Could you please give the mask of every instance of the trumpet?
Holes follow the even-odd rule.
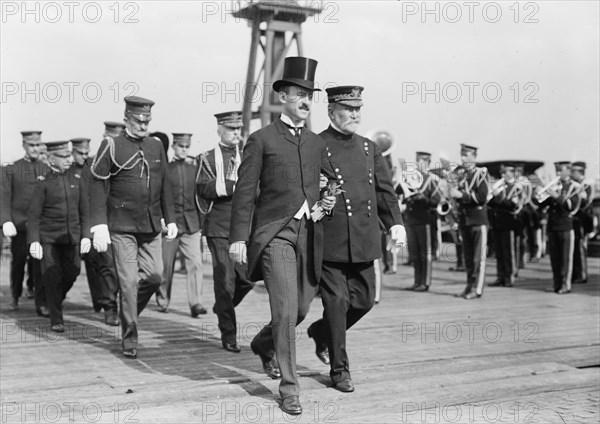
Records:
[[[535,194],[536,200],[541,203],[548,199],[551,196],[548,192],[552,189],[560,189],[560,177],[556,177],[544,186],[541,188],[538,187]]]

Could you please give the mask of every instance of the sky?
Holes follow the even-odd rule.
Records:
[[[358,133],[376,129],[390,131],[396,143],[392,158],[413,160],[416,150],[430,151],[435,163],[441,156],[458,162],[460,142],[479,147],[479,160],[525,159],[546,161],[550,173],[554,160],[585,160],[588,164],[588,177],[597,179],[600,167],[599,1],[500,1],[496,2],[326,1],[318,2],[324,11],[303,23],[304,55],[319,61],[315,79],[320,87],[351,84],[364,86],[363,120]],[[0,78],[2,86],[0,104],[0,153],[3,164],[22,157],[20,130],[42,130],[43,141],[90,137],[95,152],[101,140],[104,120],[122,120],[125,95],[135,94],[156,101],[150,131],[193,132],[193,154],[215,147],[217,142],[215,113],[241,109],[250,47],[250,30],[246,21],[234,18],[230,13],[249,1],[96,1],[33,2],[1,1]],[[318,133],[328,125],[326,96],[317,94],[311,111],[312,129]],[[255,109],[264,92],[261,88]],[[297,55],[293,47],[288,55]]]

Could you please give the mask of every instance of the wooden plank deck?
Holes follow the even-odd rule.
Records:
[[[402,290],[412,284],[412,268],[400,266],[396,275],[385,275],[382,300],[347,336],[355,393],[343,394],[329,388],[328,367],[316,360],[313,343],[306,335],[306,327],[323,313],[319,298],[315,300],[307,320],[298,327],[298,368],[301,376],[303,415],[298,417],[285,416],[277,406],[278,382],[262,375],[260,363],[249,349],[250,340],[269,318],[268,298],[265,289],[257,287],[238,308],[240,355],[222,350],[214,313],[194,320],[189,316],[182,274],[176,274],[171,313],[157,313],[153,302],[141,316],[140,344],[137,361],[121,357],[118,329],[104,325],[101,314],[93,313],[85,275],[80,275],[65,304],[66,333],[60,335],[50,332],[47,319],[36,317],[32,300],[22,299],[18,312],[8,312],[8,262],[3,259],[1,273],[0,422],[188,423],[235,422],[360,423],[364,422],[465,423],[493,422],[588,423],[599,421],[600,351],[599,258],[590,258],[590,283],[574,286],[573,294],[562,296],[543,292],[550,284],[549,260],[527,265],[514,289],[486,287],[483,299],[468,301],[451,296],[464,288],[464,273],[448,272],[449,261],[435,262],[432,291],[424,294]],[[211,266],[204,264],[206,306],[213,303]],[[494,281],[495,263],[489,261],[487,282]]]

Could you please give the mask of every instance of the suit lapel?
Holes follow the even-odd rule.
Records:
[[[297,139],[291,134],[291,132],[287,126],[282,122],[280,118],[279,117],[275,123],[275,124],[281,134],[283,134],[285,139],[295,145],[299,144]]]

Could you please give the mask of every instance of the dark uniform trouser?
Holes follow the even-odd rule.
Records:
[[[84,256],[84,260],[86,268],[87,278],[93,305],[95,310],[105,309],[104,310],[117,310],[117,301],[118,286],[112,253],[110,250],[106,252],[99,252],[92,246],[89,253]]]
[[[548,239],[550,254],[551,265],[553,274],[554,290],[557,291],[563,288],[571,291],[571,282],[573,266],[574,238],[574,230],[567,231],[548,231]]]
[[[424,285],[428,287],[431,285],[432,267],[432,244],[431,225],[424,225],[406,226],[408,247],[414,270],[414,285]]]
[[[218,318],[218,324],[221,334],[221,339],[223,343],[236,343],[237,326],[235,308],[242,300],[250,290],[254,287],[254,283],[248,280],[246,276],[247,272],[247,264],[236,264],[229,257],[229,244],[227,238],[212,237],[208,237],[207,242],[212,256],[215,302],[213,309]]]
[[[34,288],[35,294],[35,303],[36,309],[46,305],[43,283],[40,277],[41,269],[41,265],[40,261],[30,257],[28,260],[29,250],[29,245],[27,241],[26,231],[21,230],[11,239],[11,254],[12,258],[10,272],[10,285],[12,298],[17,300],[22,296],[23,286],[23,282],[25,274],[25,267],[27,264],[29,273],[28,284],[28,288]],[[32,282],[33,286],[30,286],[30,279]]]
[[[467,285],[465,291],[467,293],[471,292],[475,286],[475,293],[479,295],[483,295],[483,291],[485,276],[486,257],[487,241],[487,233],[488,229],[486,225],[481,225],[477,226],[469,226],[461,229],[462,238],[463,238],[464,257],[467,274]]]
[[[76,279],[80,272],[80,267],[81,259],[79,255],[79,245],[69,245],[51,244],[43,243],[43,256],[41,262],[41,274],[44,285],[51,324],[63,323],[62,304],[68,292],[72,287]]]
[[[120,314],[122,329],[122,343],[123,349],[137,348],[138,336],[138,315],[142,312],[146,305],[161,283],[163,270],[161,237],[161,233],[112,233],[111,237],[114,261],[120,292]]]
[[[294,395],[299,396],[299,384],[296,369],[296,340],[295,327],[302,322],[309,310],[311,302],[318,292],[318,282],[314,279],[313,261],[311,257],[313,248],[313,223],[304,218],[300,220],[292,219],[275,237],[267,246],[262,254],[261,261],[265,286],[268,292],[272,321],[259,332],[253,341],[253,345],[264,355],[271,357],[276,353],[282,377],[279,388],[281,399]]]
[[[323,262],[320,286],[320,292],[324,309],[324,318],[313,323],[310,327],[311,333],[315,340],[326,341],[328,346],[331,366],[330,373],[331,381],[335,384],[350,378],[349,361],[346,349],[346,330],[350,328],[357,322],[373,307],[375,294],[375,273],[372,261],[359,263],[345,263]]]
[[[587,247],[585,237],[586,237],[585,230],[582,224],[574,222],[574,244],[573,267],[572,281],[587,281],[588,277],[587,272]]]
[[[516,261],[515,246],[515,235],[514,231],[510,230],[505,231],[501,230],[494,230],[493,232],[495,245],[498,282],[514,284],[514,282],[518,267],[518,263]]]

